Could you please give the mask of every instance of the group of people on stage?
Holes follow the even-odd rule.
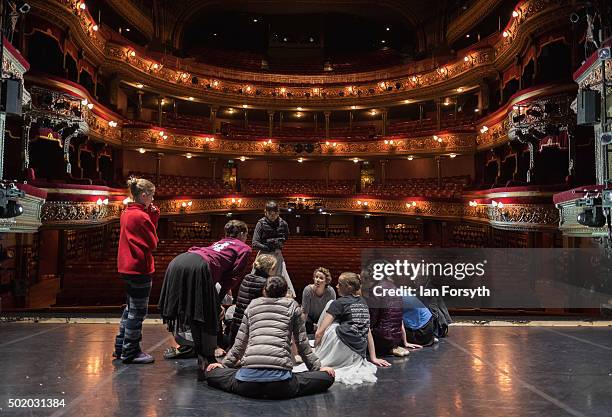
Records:
[[[376,381],[376,367],[389,367],[390,363],[376,355],[407,356],[410,350],[435,344],[437,337],[444,337],[450,320],[445,307],[413,297],[398,298],[373,309],[362,296],[362,276],[353,272],[343,272],[338,278],[335,293],[329,270],[321,266],[313,271],[313,283],[304,287],[301,306],[295,299],[296,293],[288,274],[281,250],[289,235],[288,225],[279,215],[279,206],[274,202],[267,202],[265,216],[257,222],[251,246],[259,251],[250,272],[245,275],[252,250],[247,244],[248,228],[243,221],[231,220],[225,225],[225,237],[208,247],[194,247],[172,259],[166,271],[159,302],[160,314],[180,346],[166,351],[165,357],[185,357],[192,344],[198,365],[198,381],[206,380],[210,386],[241,395],[256,398],[288,398],[326,391],[335,382],[354,384]],[[121,216],[118,256],[118,270],[127,285],[127,301],[115,342],[114,356],[126,363],[151,364],[155,359],[140,349],[143,321],[146,314],[154,269],[153,253],[158,243],[156,230],[160,211],[152,204],[155,188],[149,180],[133,178],[127,181],[132,201]],[[382,284],[393,286],[391,279]]]

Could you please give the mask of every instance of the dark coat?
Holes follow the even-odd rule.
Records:
[[[233,343],[242,321],[246,309],[252,300],[263,296],[263,290],[268,277],[268,275],[260,271],[256,271],[245,276],[240,286],[236,299],[236,306],[233,317],[230,331],[231,345]]]
[[[289,230],[287,222],[279,217],[276,221],[270,222],[265,216],[257,222],[252,239],[252,246],[254,249],[266,252],[273,252],[277,249],[282,249],[284,242],[289,238]]]

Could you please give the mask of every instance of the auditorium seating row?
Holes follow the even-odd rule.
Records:
[[[359,193],[374,197],[390,198],[401,197],[426,197],[449,198],[457,197],[470,181],[469,176],[443,177],[439,188],[437,178],[388,179],[385,184],[375,183],[368,186]],[[293,195],[297,194],[318,195],[332,195],[343,196],[356,194],[356,182],[349,180],[331,180],[327,182],[323,180],[299,179],[272,180],[262,179],[241,179],[240,184],[240,192],[245,195]],[[133,172],[132,175],[149,179],[156,184],[156,193],[158,197],[193,196],[220,196],[229,194],[233,192],[229,186],[208,178],[168,175],[162,175],[157,178],[154,174]]]
[[[446,177],[442,178],[441,187],[438,187],[438,178],[416,178],[404,180],[387,180],[385,184],[375,183],[370,185],[363,190],[363,193],[372,196],[380,197],[415,196],[446,198],[457,197],[462,191],[464,186],[469,185],[469,176],[455,176],[451,177]]]
[[[266,179],[245,179],[241,181],[241,191],[246,194],[251,195],[282,194],[288,195],[295,194],[339,195],[355,194],[355,182],[348,180],[331,180],[327,183],[321,180],[301,180],[297,179],[285,180],[273,180],[270,182]]]
[[[161,175],[157,178],[154,174],[133,172],[129,175],[132,175],[148,179],[154,183],[156,187],[156,195],[159,197],[169,197],[185,195],[188,196],[209,196],[224,195],[232,191],[230,187],[225,186],[219,182],[214,182],[208,178],[187,176],[167,175]]]
[[[283,126],[282,131],[275,125],[272,137],[277,140],[284,141],[321,141],[325,140],[325,128],[320,124],[315,132],[314,125],[311,127],[303,127]],[[248,128],[228,123],[224,123],[221,127],[221,132],[224,136],[236,139],[243,139],[252,140],[269,138],[269,129],[268,125],[256,124],[250,124]],[[332,127],[329,131],[329,138],[355,141],[372,139],[376,134],[375,127],[370,125],[366,126],[356,125],[349,129],[348,126],[342,127]]]
[[[426,134],[438,132],[436,119],[427,118],[426,119],[395,122],[390,123],[387,131],[388,135],[414,135],[414,133]],[[457,129],[473,129],[474,118],[469,116],[463,116],[458,118],[450,117],[441,119],[440,130]]]
[[[198,61],[205,64],[258,72],[266,69],[262,67],[262,61],[268,61],[268,71],[279,73],[302,74],[318,74],[324,72],[324,59],[312,59],[300,62],[277,62],[270,60],[263,54],[245,51],[229,51],[203,47],[191,50],[189,55],[196,56]],[[384,48],[369,53],[338,56],[329,60],[334,73],[365,72],[401,64],[403,59],[397,52],[390,48]]]
[[[175,115],[169,112],[170,113],[164,113],[163,126],[169,128],[187,130],[199,132],[212,132],[212,125],[210,119],[206,117],[195,116],[180,114]]]
[[[315,268],[322,266],[329,268],[335,283],[339,274],[344,271],[359,271],[362,249],[373,247],[408,247],[431,246],[427,244],[409,243],[397,243],[382,241],[375,241],[357,238],[321,238],[293,237],[287,241],[283,251],[288,271],[300,299],[303,288],[312,281],[312,273]],[[116,270],[116,252],[111,252],[101,261],[74,260],[66,266],[62,283],[62,289],[57,298],[56,306],[85,306],[120,305],[125,302],[125,284],[118,276]],[[194,245],[210,245],[212,241],[163,241],[159,243],[155,256],[156,271],[153,277],[153,287],[149,304],[157,305],[165,271],[170,261],[176,256]],[[252,253],[249,266],[254,259],[256,253]]]

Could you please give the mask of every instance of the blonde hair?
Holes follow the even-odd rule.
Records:
[[[148,180],[143,178],[132,177],[127,180],[127,185],[131,195],[132,200],[136,202],[140,197],[142,193],[145,193],[151,195],[155,193],[155,186],[152,182]]]
[[[339,277],[339,282],[341,281],[347,286],[350,291],[350,293],[354,295],[359,293],[361,289],[361,280],[360,275],[352,272],[342,272]]]
[[[255,270],[257,270],[269,273],[276,267],[277,262],[275,257],[271,255],[267,254],[261,254],[256,257],[253,266]]]
[[[329,269],[323,267],[319,267],[313,271],[313,280],[318,272],[322,273],[325,277],[326,286],[327,285],[329,285],[331,283],[332,279],[331,273],[330,273]]]

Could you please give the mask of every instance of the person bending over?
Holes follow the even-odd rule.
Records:
[[[328,302],[336,299],[336,294],[333,288],[330,284],[332,279],[330,272],[327,268],[319,267],[313,273],[313,283],[306,286],[303,291],[302,300],[302,308],[304,312],[307,332],[312,335],[316,330],[316,326],[323,311]]]
[[[198,358],[198,380],[204,380],[204,372],[208,363],[216,362],[214,352],[216,348],[222,310],[220,298],[236,285],[249,259],[252,250],[245,242],[248,232],[247,224],[238,220],[231,220],[225,226],[225,238],[207,247],[191,247],[188,252],[179,255],[172,260],[168,266],[160,294],[159,309],[164,322],[168,324],[168,330],[174,333],[175,326],[179,326],[179,331],[183,331],[187,324],[191,330],[194,343],[194,348]],[[215,285],[218,281],[221,285],[221,290],[217,292]]]
[[[246,309],[235,343],[226,356],[222,363],[215,363],[208,366],[206,377],[209,386],[240,395],[253,398],[284,399],[324,392],[334,383],[334,370],[327,367],[321,367],[319,359],[311,350],[306,333],[301,309],[295,300],[285,296],[288,288],[285,280],[281,277],[272,276],[267,279],[263,297],[253,300]],[[298,351],[310,371],[299,373],[292,373],[293,363],[290,345],[292,337],[297,341]]]
[[[276,266],[276,259],[271,255],[261,254],[256,257],[253,267],[254,272],[246,275],[240,285],[236,299],[236,305],[231,323],[230,334],[230,341],[229,346],[233,345],[244,315],[244,312],[252,300],[261,297],[267,280],[271,272]]]
[[[387,361],[377,358],[374,343],[370,329],[370,317],[368,307],[365,300],[360,296],[361,282],[359,275],[351,272],[343,272],[339,278],[337,288],[340,298],[329,302],[320,319],[315,337],[315,353],[320,357],[322,365],[334,368],[336,372],[336,380],[341,383],[350,384],[360,384],[366,382],[376,382],[376,366],[386,367],[391,366]],[[369,352],[370,362],[366,361],[366,352]]]

